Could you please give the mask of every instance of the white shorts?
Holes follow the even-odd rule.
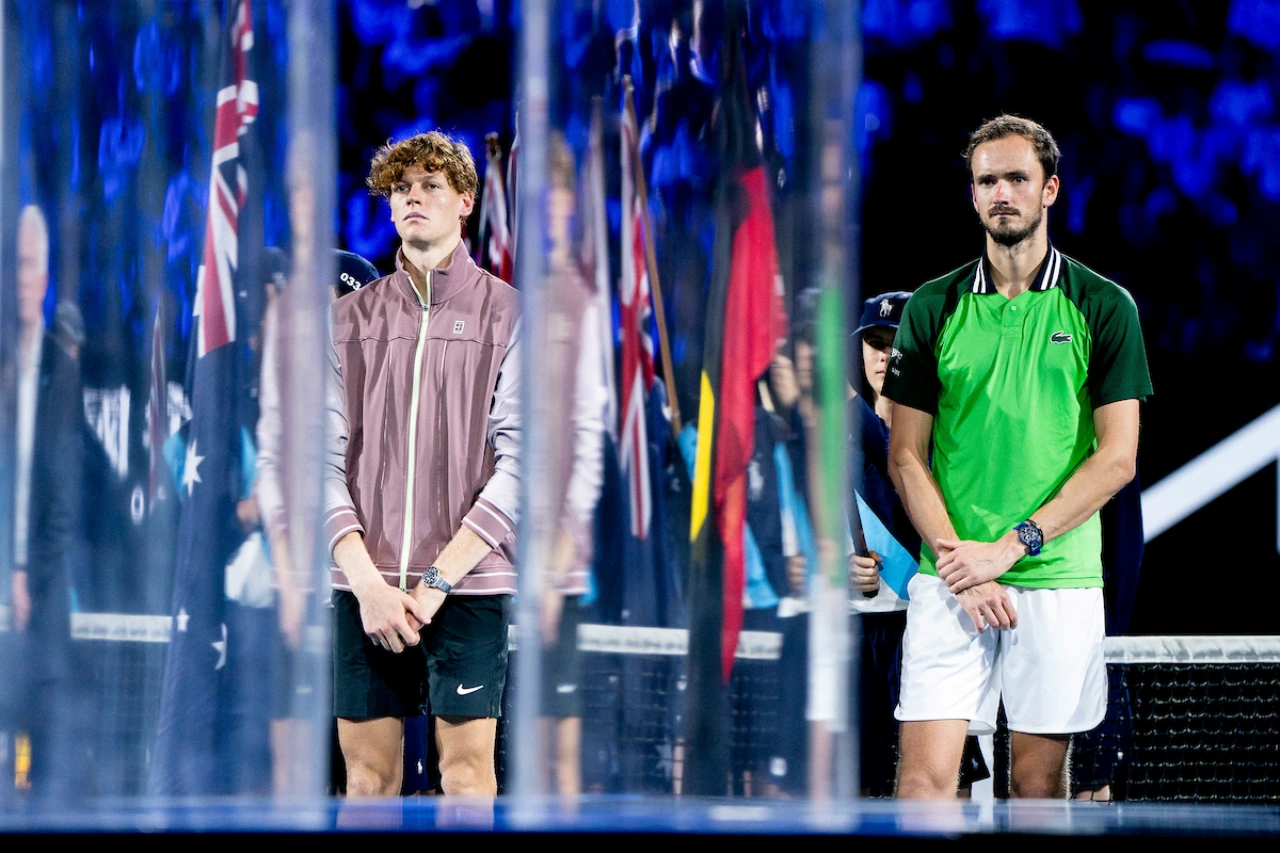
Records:
[[[1017,629],[990,629],[978,633],[967,613],[938,577],[918,574],[910,581],[900,700],[894,716],[901,721],[968,719],[970,734],[989,734],[995,730],[998,707],[1002,696],[1010,730],[1034,734],[1064,734],[1091,730],[1104,719],[1107,700],[1107,679],[1104,652],[1104,608],[1101,588],[1075,589],[1038,589],[1004,586],[1019,620]]]

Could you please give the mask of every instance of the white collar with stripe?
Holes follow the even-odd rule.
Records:
[[[1047,256],[1029,290],[1043,292],[1058,286],[1063,264],[1062,254],[1050,244]],[[976,294],[993,294],[998,292],[988,270],[989,260],[985,250],[979,262],[970,291]]]

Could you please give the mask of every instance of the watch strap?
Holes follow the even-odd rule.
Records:
[[[1028,556],[1036,556],[1040,554],[1043,544],[1043,531],[1033,519],[1029,519],[1013,527],[1018,534],[1019,541],[1027,548]]]
[[[443,592],[447,595],[452,591],[453,585],[446,581],[436,566],[431,566],[423,573],[423,581],[430,586]]]

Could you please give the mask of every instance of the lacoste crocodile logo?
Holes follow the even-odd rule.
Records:
[[[1070,343],[1072,340],[1072,335],[1062,331],[1059,331],[1052,334],[1050,339],[1052,343],[1057,344]]]

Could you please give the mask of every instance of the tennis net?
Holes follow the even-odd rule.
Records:
[[[1107,719],[1095,731],[1075,737],[1072,760],[1074,790],[1089,792],[1107,788],[1113,800],[1280,803],[1280,636],[1242,637],[1109,637],[1106,652],[1111,687]],[[578,632],[583,791],[613,793],[680,793],[683,764],[682,732],[686,703],[688,636],[682,629],[583,624]],[[166,616],[74,613],[70,626],[80,670],[76,686],[87,726],[78,733],[101,767],[85,790],[120,795],[141,794],[156,721],[170,619]],[[803,619],[779,620],[782,631],[743,631],[725,708],[732,772],[726,791],[739,795],[803,794],[805,774],[805,680]],[[997,738],[996,793],[1005,792],[1007,743]],[[511,731],[500,725],[499,770],[504,768]],[[510,680],[507,701],[519,701],[521,686]],[[513,659],[522,652],[513,640]]]
[[[1260,803],[1280,803],[1280,637],[1179,636],[1108,638],[1106,650],[1109,684],[1108,716],[1097,729],[1073,738],[1072,793],[1104,793],[1113,800]],[[682,630],[582,626],[579,643],[583,661],[583,778],[586,789],[602,791],[678,792],[687,634]],[[803,659],[785,661],[793,639],[784,633],[746,633],[728,693],[732,794],[747,795],[803,793],[804,744],[787,733],[804,727]],[[1002,727],[996,742],[996,795],[1008,796],[1008,731]]]
[[[1076,739],[1073,757],[1073,783],[1076,793],[1102,790],[1108,785],[1115,800],[1280,803],[1280,637],[1170,636],[1108,639],[1109,704],[1106,719],[1096,730]]]

